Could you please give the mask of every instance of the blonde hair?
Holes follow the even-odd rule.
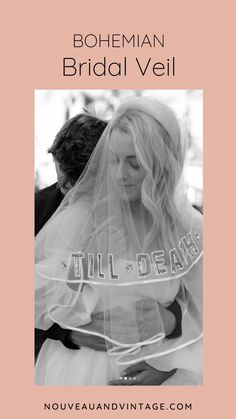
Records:
[[[151,217],[151,226],[144,242],[145,249],[156,239],[163,250],[169,250],[177,244],[173,239],[173,234],[178,224],[178,228],[182,224],[180,215],[176,207],[174,198],[176,189],[181,177],[183,169],[184,155],[181,142],[180,130],[178,131],[174,141],[169,135],[162,125],[155,119],[143,112],[135,110],[128,110],[115,117],[110,126],[111,131],[116,129],[127,134],[132,138],[138,162],[145,172],[145,176],[141,190],[141,199],[143,205]]]

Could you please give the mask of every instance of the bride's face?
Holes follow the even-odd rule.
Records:
[[[139,200],[141,196],[141,187],[145,174],[144,170],[139,164],[137,160],[135,150],[132,139],[129,135],[121,131],[114,129],[111,134],[110,162],[111,166],[112,179],[116,186],[120,198],[124,200],[127,199],[131,201]]]

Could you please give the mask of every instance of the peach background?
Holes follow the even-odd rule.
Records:
[[[1,334],[2,340],[1,348],[3,365],[1,371],[3,395],[1,405],[2,417],[11,418],[78,417],[125,417],[165,417],[218,418],[234,416],[232,390],[235,384],[232,366],[234,360],[232,342],[233,329],[230,322],[235,304],[235,285],[231,267],[231,262],[235,245],[231,235],[234,218],[232,169],[235,165],[235,150],[233,124],[235,118],[233,88],[233,1],[227,0],[219,2],[209,1],[170,0],[137,2],[121,0],[117,2],[101,0],[96,3],[69,0],[65,2],[50,0],[12,2],[5,2],[3,11],[1,65],[3,86],[1,90],[2,115],[1,132],[1,176],[2,202],[1,206],[2,262]],[[137,387],[121,388],[115,387],[85,388],[71,387],[63,388],[35,387],[33,373],[33,196],[34,179],[33,172],[34,116],[34,89],[49,89],[126,88],[149,89],[172,88],[204,90],[204,148],[205,172],[204,195],[205,252],[204,267],[205,293],[205,384],[201,387]],[[138,72],[125,78],[63,78],[61,74],[62,56],[75,56],[92,57],[133,55],[142,56],[142,50],[82,50],[72,48],[72,33],[97,33],[166,33],[166,48],[143,49],[143,58],[151,53],[154,58],[176,55],[177,66],[175,78],[138,77]],[[79,401],[150,402],[187,402],[193,404],[193,411],[136,411],[121,412],[102,411],[43,412],[43,402],[73,402]]]

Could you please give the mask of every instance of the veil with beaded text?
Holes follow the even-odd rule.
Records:
[[[106,339],[108,352],[121,364],[131,364],[140,360],[155,360],[155,366],[163,369],[183,367],[188,368],[190,364],[186,352],[200,341],[202,334],[202,239],[201,216],[187,201],[183,179],[184,148],[180,125],[173,111],[168,107],[151,98],[129,98],[120,105],[98,143],[83,174],[75,186],[67,195],[58,210],[36,238],[36,319],[38,328],[47,328],[54,322],[66,328],[100,336]],[[167,307],[175,300],[179,302],[183,315],[181,336],[175,339],[165,339],[165,331],[160,306]],[[109,313],[109,319],[99,331],[92,328],[91,315],[96,312]],[[141,313],[151,304],[151,319],[145,326],[145,333],[140,332]],[[124,325],[128,321],[133,333],[126,336]]]

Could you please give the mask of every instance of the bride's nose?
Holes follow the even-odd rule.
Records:
[[[127,165],[124,163],[126,162],[120,161],[117,166],[116,174],[116,178],[118,181],[122,181],[126,179],[127,179],[128,174]]]

